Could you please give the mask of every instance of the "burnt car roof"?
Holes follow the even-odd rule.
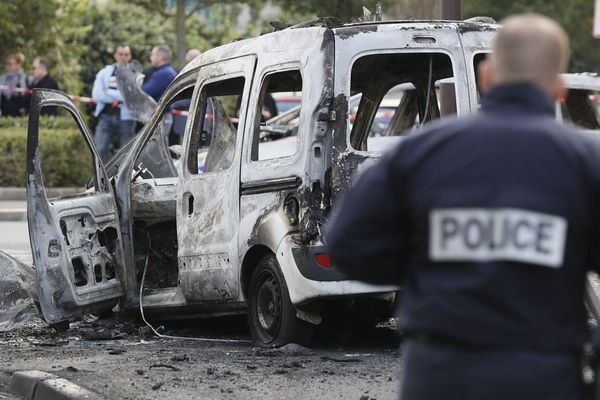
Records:
[[[560,74],[568,89],[576,89],[589,90],[593,91],[600,90],[600,76],[595,73],[584,73],[572,73]]]
[[[197,67],[226,59],[247,55],[256,54],[263,48],[265,52],[274,52],[278,50],[270,45],[279,43],[287,49],[291,47],[305,47],[319,46],[320,41],[314,40],[321,37],[328,28],[315,21],[315,25],[292,27],[267,33],[257,37],[236,41],[213,48],[201,54],[183,68],[182,74]],[[429,31],[434,30],[455,30],[462,33],[473,31],[496,31],[501,26],[486,18],[484,22],[475,19],[462,21],[444,20],[397,20],[372,22],[357,22],[338,25],[330,28],[334,35],[343,39],[349,38],[358,34],[376,32],[384,26],[386,30],[396,26],[401,30]],[[298,41],[298,36],[307,35],[304,43]]]

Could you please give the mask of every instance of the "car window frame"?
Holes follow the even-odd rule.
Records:
[[[192,122],[187,122],[186,127],[182,141],[182,160],[180,167],[187,174],[194,176],[225,172],[230,171],[235,162],[232,162],[226,169],[216,170],[205,172],[194,172],[189,169],[190,150],[194,132],[192,131],[204,124],[205,114],[201,116],[201,107],[207,103],[208,96],[203,96],[203,89],[214,83],[238,78],[242,78],[244,81],[242,92],[240,95],[244,101],[244,93],[247,87],[250,89],[248,78],[242,71],[234,73],[218,75],[211,77],[200,82],[196,81],[196,87],[195,92],[192,98],[192,104],[189,110],[193,109],[194,117]],[[235,152],[239,152],[238,145],[240,141],[239,136],[244,135],[244,131],[240,132],[239,121],[236,129]],[[196,152],[196,164],[197,162],[198,150]],[[240,112],[243,110],[240,107]],[[240,114],[240,118],[243,116]]]
[[[248,107],[248,111],[252,110],[254,114],[247,116],[252,118],[252,122],[247,142],[247,147],[244,152],[245,163],[257,169],[268,167],[269,169],[273,164],[282,165],[294,165],[300,157],[302,150],[302,140],[305,139],[301,129],[303,120],[306,114],[306,106],[308,99],[306,88],[307,87],[302,63],[295,61],[274,65],[270,65],[261,71],[260,76],[260,85],[258,85],[258,95],[262,90],[267,76],[277,73],[292,71],[299,71],[302,81],[302,89],[301,102],[298,117],[299,122],[296,146],[296,151],[291,155],[260,160],[252,160],[252,150],[256,128],[255,121],[260,114],[259,105],[259,97],[257,97],[256,103],[253,108]]]
[[[354,54],[347,66],[346,73],[348,77],[346,81],[346,86],[343,90],[348,99],[351,97],[351,84],[352,70],[357,60],[365,56],[395,54],[423,54],[436,53],[446,55],[450,60],[455,80],[457,76],[457,68],[456,53],[440,47],[408,47],[410,48],[382,49],[371,49]],[[381,153],[367,150],[362,150],[354,148],[351,143],[351,138],[352,128],[349,122],[350,114],[349,108],[345,117],[345,146],[347,150],[365,156],[372,154]],[[457,115],[460,115],[461,111],[460,109],[461,105],[459,99],[459,91],[455,89],[455,97],[457,109]],[[401,141],[404,136],[396,136]]]

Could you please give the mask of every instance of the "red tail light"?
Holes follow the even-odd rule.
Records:
[[[318,264],[323,267],[328,269],[332,267],[332,263],[328,254],[326,253],[315,254],[315,258]]]

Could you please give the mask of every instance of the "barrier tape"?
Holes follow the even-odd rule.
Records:
[[[24,88],[22,88],[14,86],[0,85],[0,90],[6,90],[21,93],[27,94],[31,94],[33,91],[32,89]],[[96,104],[97,102],[93,98],[81,96],[77,96],[69,95],[69,96],[72,100],[84,103],[92,104]],[[116,103],[118,107],[119,102],[117,100]]]
[[[21,93],[27,94],[31,94],[33,90],[26,88],[22,88],[14,86],[0,85],[0,90],[6,90]],[[68,95],[72,100],[83,103],[90,104],[97,104],[96,100],[92,98],[83,96]],[[179,116],[188,116],[190,112],[183,110],[177,110],[175,109],[170,112],[174,115]],[[113,107],[118,107],[122,104],[118,101],[114,101],[112,104]]]
[[[14,86],[0,85],[0,90],[5,90],[23,93],[27,94],[31,94],[32,93],[32,89],[21,88],[19,87]]]
[[[186,118],[189,114],[189,112],[184,110],[173,109],[172,111],[171,109],[171,113],[176,116],[186,116]]]
[[[14,86],[0,85],[0,90],[5,90],[28,94],[32,94],[32,89],[18,87]],[[96,104],[97,101],[89,97],[69,95],[72,100],[79,102],[91,104]],[[188,112],[181,110],[171,110],[174,115],[188,116]],[[593,94],[589,96],[590,100],[600,100],[600,94]],[[120,102],[116,101],[112,105],[116,107],[120,105]],[[562,97],[559,102],[564,103],[565,100]]]

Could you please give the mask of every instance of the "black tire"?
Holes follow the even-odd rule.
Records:
[[[266,347],[278,347],[296,341],[300,322],[296,317],[296,310],[290,300],[287,285],[274,255],[268,253],[259,262],[251,277],[248,294],[249,300],[249,324],[252,335],[253,341],[257,346]]]

